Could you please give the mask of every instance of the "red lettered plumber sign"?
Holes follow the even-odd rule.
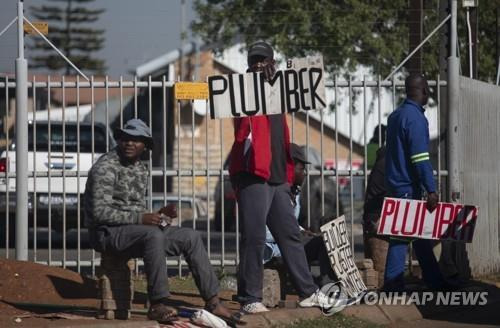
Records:
[[[263,73],[254,73],[222,75],[208,77],[210,115],[212,119],[217,118],[232,118],[248,116],[277,114],[322,109],[326,107],[323,65],[322,56],[290,60],[285,71],[277,71],[271,81],[265,81]]]
[[[466,242],[471,242],[472,240],[478,213],[478,207],[453,203],[438,203],[437,207],[432,213],[427,210],[426,205],[426,201],[394,198],[385,198],[379,222],[378,234],[385,235],[426,239],[451,240]]]

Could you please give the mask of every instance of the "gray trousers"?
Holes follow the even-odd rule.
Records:
[[[307,297],[316,291],[317,287],[314,282],[309,269],[304,248],[301,242],[301,235],[291,201],[289,184],[271,185],[254,176],[246,176],[238,182],[238,193],[237,197],[239,209],[239,215],[242,234],[240,244],[240,261],[238,275],[238,299],[240,303],[246,304],[262,300],[263,278],[263,258],[265,245],[266,231],[266,223],[280,248],[283,260],[288,269],[292,282],[300,297]]]
[[[201,296],[206,301],[219,293],[219,283],[210,262],[202,240],[199,233],[189,228],[167,227],[162,230],[158,226],[144,225],[124,225],[120,226],[102,226],[90,232],[90,243],[99,252],[115,253],[120,256],[143,257],[147,279],[147,287],[150,300],[156,300],[169,296],[166,256],[178,256],[182,254],[188,264]]]

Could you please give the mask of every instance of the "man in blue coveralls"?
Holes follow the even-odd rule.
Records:
[[[405,81],[405,90],[408,98],[389,116],[387,129],[386,176],[386,184],[390,197],[414,199],[422,199],[422,186],[427,193],[427,209],[432,212],[436,208],[438,201],[432,167],[429,154],[429,135],[428,122],[424,114],[424,107],[428,101],[430,92],[426,78],[419,74],[412,74]],[[400,291],[404,289],[404,277],[405,261],[408,245],[413,240],[406,238],[391,238],[387,255],[384,282],[384,291]],[[442,275],[432,249],[431,240],[419,239],[413,241],[415,252],[422,270],[423,279],[430,288],[442,290],[449,287]]]

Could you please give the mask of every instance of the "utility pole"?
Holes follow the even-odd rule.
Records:
[[[184,71],[184,53],[185,31],[185,26],[184,28],[185,22],[185,0],[181,0],[181,24],[180,43],[179,74],[181,81],[184,80],[184,75],[183,77]]]
[[[477,79],[477,66],[478,38],[477,34],[478,28],[478,0],[463,0],[462,3],[463,6],[466,10],[466,18],[468,38],[468,59],[467,72],[469,77]]]
[[[478,14],[479,9],[477,5],[476,7],[471,8],[470,16],[471,22],[472,47],[472,75],[474,79],[478,79],[478,26],[479,12]]]
[[[496,85],[499,85],[500,81],[500,8],[497,8],[496,15],[496,52],[497,66],[496,64],[497,70]]]
[[[23,0],[18,0],[18,21],[18,57],[15,62],[16,90],[16,225],[16,260],[23,261],[28,261],[28,176],[27,172],[28,154],[27,97],[27,76],[28,72],[26,59],[24,57],[24,31],[23,27],[24,19],[24,15]]]
[[[448,95],[448,126],[447,130],[448,144],[448,170],[449,174],[448,179],[449,183],[448,194],[450,201],[459,201],[461,197],[460,189],[459,170],[459,157],[460,153],[459,146],[459,139],[458,114],[459,104],[458,100],[459,96],[459,59],[457,55],[457,0],[451,0],[451,5],[450,42],[449,46],[450,50],[450,55],[448,58],[447,77]]]
[[[423,0],[410,0],[410,4],[408,21],[409,33],[409,50],[414,49],[420,44],[422,40],[423,26]],[[407,69],[410,74],[415,73],[417,74],[422,73],[422,53],[421,49],[412,56],[408,62]]]

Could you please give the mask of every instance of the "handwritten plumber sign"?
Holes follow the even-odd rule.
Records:
[[[466,242],[471,242],[473,237],[474,229],[476,224],[478,212],[478,207],[453,203],[439,203],[436,209],[431,213],[426,208],[426,201],[392,198],[385,198],[382,209],[381,216],[379,221],[378,234],[405,237],[409,237],[427,239],[452,240]]]
[[[367,289],[367,288],[362,279],[354,260],[349,241],[349,236],[346,227],[345,217],[341,216],[320,227],[331,265],[342,286],[342,290],[350,297],[356,297],[361,293]]]
[[[326,107],[323,65],[322,56],[289,60],[287,64],[287,69],[283,71],[277,71],[272,80],[266,82],[262,73],[254,73],[222,75],[208,77],[210,115],[212,119],[217,118],[231,118],[248,116],[278,114],[321,109]]]

